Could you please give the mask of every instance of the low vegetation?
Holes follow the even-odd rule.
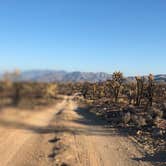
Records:
[[[4,78],[0,83],[0,105],[1,107],[8,106],[14,106],[22,108],[29,108],[31,109],[37,107],[37,108],[41,106],[47,106],[54,103],[57,95],[57,84],[55,83],[49,83],[29,82],[20,82],[19,79],[19,74],[18,72],[14,72],[12,73],[5,73]]]
[[[111,80],[103,81],[105,82],[92,83],[88,82],[84,83],[77,83],[65,85],[61,85],[60,92],[63,94],[70,94],[81,93],[86,103],[90,108],[89,110],[97,116],[107,121],[110,126],[115,127],[121,131],[127,131],[126,133],[133,136],[137,142],[141,144],[142,146],[147,152],[152,154],[161,151],[166,151],[166,104],[166,83],[161,83],[155,82],[152,73],[147,77],[141,77],[139,76],[135,77],[135,80],[131,81],[126,80],[121,72],[114,72]]]

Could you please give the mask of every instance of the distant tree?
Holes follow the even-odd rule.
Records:
[[[114,100],[117,104],[118,100],[118,99],[122,85],[124,79],[123,78],[123,73],[119,71],[120,72],[114,72],[112,76],[112,80],[110,82],[111,87],[113,91]]]
[[[136,83],[134,82],[130,82],[126,84],[125,85],[125,89],[124,94],[127,95],[127,96],[129,102],[129,104],[135,103],[136,93]]]
[[[152,74],[149,74],[148,79],[147,93],[148,103],[147,105],[151,107],[153,102],[154,90],[155,86],[154,77]]]
[[[93,85],[93,99],[95,99],[97,90],[97,84],[95,82]]]
[[[19,101],[20,97],[20,92],[21,86],[20,88],[21,84],[17,81],[19,81],[20,75],[20,70],[17,69],[12,72],[5,72],[3,76],[3,81],[6,87],[6,88],[11,87],[13,88],[13,95],[12,95],[13,97],[13,101],[14,105],[17,105]]]
[[[144,77],[136,76],[135,78],[137,82],[136,91],[137,91],[136,98],[136,105],[139,106],[140,106],[142,98],[143,98],[144,85],[145,79]]]
[[[82,88],[82,91],[81,91],[84,98],[86,98],[88,94],[89,88],[89,83],[88,82],[84,83],[84,84]]]

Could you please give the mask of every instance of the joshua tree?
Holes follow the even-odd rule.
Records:
[[[140,106],[142,97],[143,97],[143,93],[144,87],[145,78],[143,77],[136,76],[135,78],[137,82],[137,86],[136,90],[137,88],[136,101],[136,105],[139,106]]]
[[[15,70],[12,74],[11,72],[11,78],[13,82],[14,92],[13,101],[15,105],[18,105],[20,99],[20,95],[21,85],[18,81],[19,81],[20,73],[20,71],[19,70]]]
[[[97,84],[95,82],[93,85],[93,99],[95,99],[97,90]]]
[[[14,72],[6,72],[3,77],[3,80],[6,86],[12,86],[13,88],[14,93],[13,96],[13,101],[14,105],[17,105],[19,101],[20,96],[20,92],[21,86],[20,88],[21,84],[17,81],[19,81],[20,72],[17,68]]]
[[[105,85],[104,87],[103,82],[100,87],[100,98],[105,97]]]
[[[148,104],[147,105],[151,107],[152,105],[154,93],[155,83],[154,82],[154,78],[152,74],[151,73],[148,77],[148,81],[147,92]]]
[[[82,88],[82,94],[85,99],[86,99],[86,98],[88,94],[89,84],[88,83],[84,83],[83,87]]]
[[[126,88],[125,86],[126,90],[124,93],[127,94],[127,99],[128,97],[129,104],[135,103],[136,94],[135,89],[136,91],[136,83],[134,82],[130,82],[132,83],[126,84]]]
[[[114,72],[112,78],[111,82],[110,80],[110,85],[111,85],[113,92],[114,100],[117,104],[118,100],[118,99],[121,87],[122,87],[123,79],[123,72],[122,74],[119,70],[119,72]]]

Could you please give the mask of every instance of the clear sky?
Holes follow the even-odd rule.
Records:
[[[22,70],[33,69],[62,69],[70,71],[80,70],[81,71],[102,71],[111,73],[115,70],[122,70],[125,75],[146,74],[150,72],[157,74],[166,73],[166,0],[0,0],[0,70],[4,70],[18,68]]]

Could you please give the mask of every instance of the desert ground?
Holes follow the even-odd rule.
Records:
[[[63,100],[54,106],[42,111],[39,110],[32,113],[30,110],[20,110],[12,108],[5,108],[1,110],[0,115],[0,156],[0,166],[53,166],[57,165],[84,166],[148,166],[151,164],[140,160],[144,155],[140,148],[135,144],[129,138],[122,134],[120,134],[114,130],[109,128],[100,120],[96,118],[85,110],[81,109],[75,101],[70,97],[65,96]]]

